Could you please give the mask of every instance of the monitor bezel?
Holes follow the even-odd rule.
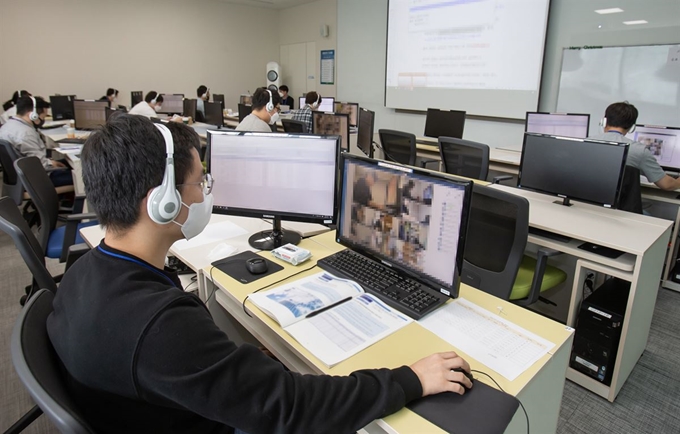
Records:
[[[168,111],[164,110],[164,106],[161,102],[161,110],[157,111],[157,113],[162,114],[182,114],[175,111]],[[184,94],[177,94],[163,93],[159,95],[161,96],[165,99],[166,96],[180,96],[183,101],[184,97]]]
[[[562,198],[566,200],[573,200],[606,208],[617,209],[619,205],[623,176],[629,150],[629,143],[590,139],[583,139],[568,137],[543,134],[533,133],[524,133],[524,138],[518,176],[517,188],[536,192],[556,197]],[[617,186],[614,203],[610,204],[594,201],[587,198],[582,198],[568,195],[530,186],[522,186],[522,177],[525,161],[525,149],[528,136],[548,137],[570,141],[577,141],[611,146],[624,147],[623,157],[619,171],[619,178],[617,182]]]
[[[222,104],[219,102],[211,102],[205,101],[204,104],[204,118],[205,123],[209,125],[213,125],[218,128],[220,128],[224,127],[224,120]],[[217,124],[209,122],[208,121],[208,107],[214,104],[219,105],[220,110],[219,111],[219,115],[218,117],[220,121],[221,122]]]
[[[211,173],[211,154],[213,143],[212,144],[213,137],[218,135],[239,136],[271,137],[280,138],[285,137],[291,140],[297,139],[300,140],[316,139],[335,140],[335,157],[336,163],[334,171],[333,196],[333,211],[331,216],[313,216],[308,214],[285,212],[281,212],[273,210],[259,210],[239,208],[225,208],[214,205],[212,212],[216,214],[240,216],[272,220],[277,219],[284,221],[290,221],[321,224],[326,226],[336,224],[338,213],[338,184],[339,180],[338,165],[340,157],[340,143],[339,136],[325,136],[313,134],[244,132],[231,130],[207,130],[207,137],[206,160],[206,169],[207,173]]]
[[[428,118],[432,119],[427,115],[431,112],[437,112],[439,113],[444,112],[448,112],[462,114],[463,118],[462,126],[460,134],[460,137],[453,135],[443,136],[446,137],[451,137],[461,139],[463,139],[467,114],[465,110],[442,109],[434,108],[428,108],[426,113],[426,117],[424,131],[424,136],[437,139],[441,136],[428,135]]]
[[[187,117],[191,117],[194,122],[196,122],[197,100],[198,99],[194,99],[186,98],[183,101],[183,109],[182,116]],[[187,111],[187,105],[190,105],[189,110],[187,114]]]
[[[590,121],[591,115],[584,113],[567,113],[549,112],[531,111],[527,111],[525,117],[525,122],[524,124],[525,128],[524,132],[527,133],[528,125],[528,118],[530,114],[551,115],[555,115],[578,116],[587,116],[587,121],[586,125],[587,129],[587,136],[582,138],[587,138],[590,134]],[[541,134],[539,133],[532,133],[535,134]]]
[[[473,181],[443,173],[400,164],[347,153],[342,153],[339,162],[341,175],[340,180],[341,184],[338,195],[338,202],[336,238],[336,242],[354,251],[371,259],[382,263],[401,274],[417,280],[433,288],[438,288],[439,292],[452,298],[457,298],[459,294],[464,259],[465,243],[471,208]],[[458,249],[452,282],[450,286],[433,278],[424,273],[420,273],[405,266],[384,255],[378,254],[351,240],[342,236],[343,232],[342,220],[338,217],[343,211],[342,197],[345,183],[346,160],[357,160],[365,165],[384,168],[398,172],[410,173],[419,176],[434,178],[438,182],[456,184],[464,188],[463,208],[461,218],[461,224],[458,237]]]
[[[636,125],[635,128],[649,128],[661,130],[671,130],[678,131],[677,137],[680,137],[680,127],[676,127],[659,125],[646,124],[642,125]],[[680,165],[677,167],[664,165],[659,162],[660,167],[664,170],[672,173],[676,173],[680,172]],[[638,143],[642,143],[632,139],[628,139]],[[676,146],[680,146],[680,143],[677,143]],[[658,160],[654,159],[658,162]]]
[[[106,122],[106,115],[105,108],[109,106],[109,101],[88,100],[80,99],[73,99],[74,109],[74,126],[76,130],[89,131],[94,130],[99,127],[103,126]],[[82,125],[79,126],[78,120],[76,116],[75,117],[76,112],[75,103],[77,102],[94,102],[98,104],[102,107],[104,114],[105,119],[103,124],[96,127],[82,127]]]
[[[75,112],[73,102],[76,98],[76,95],[52,95],[48,98],[50,99],[50,104],[53,120],[70,120],[75,118]],[[54,100],[58,98],[59,99],[65,98],[70,105],[70,113],[68,111],[60,117],[56,117],[54,114],[54,105],[55,107]],[[69,113],[70,115],[72,116],[68,117]]]
[[[357,132],[357,148],[362,152],[368,156],[368,158],[374,158],[374,153],[373,140],[375,125],[375,113],[374,111],[359,107],[359,110],[357,119],[359,124]],[[360,120],[362,111],[366,112],[371,113],[372,119],[370,130],[370,134],[369,153],[367,154],[364,150],[359,147],[359,142],[360,132],[363,128]]]
[[[337,104],[342,104],[356,106],[356,114],[357,112],[356,120],[356,124],[354,125],[351,124],[351,116],[350,119],[350,127],[358,127],[359,123],[359,119],[360,107],[358,103],[350,102],[345,102],[337,101],[337,99],[334,103],[334,112],[339,113],[337,109]]]
[[[347,129],[346,133],[347,141],[346,148],[344,143],[341,143],[341,150],[349,152],[350,148],[350,138],[351,138],[350,134],[349,115],[342,113],[335,113],[319,111],[312,111],[312,134],[321,135],[323,134],[314,132],[315,124],[316,126],[315,119],[316,116],[336,116],[343,117],[347,118]]]
[[[328,112],[326,112],[322,111],[323,113],[333,113],[335,108],[335,101],[336,101],[335,97],[324,97],[322,94],[321,98],[323,104],[323,101],[327,99],[331,99],[332,101],[333,110]],[[304,108],[307,104],[306,103],[306,95],[299,97],[299,108],[300,110]],[[321,111],[318,107],[317,108],[312,110],[319,111]]]

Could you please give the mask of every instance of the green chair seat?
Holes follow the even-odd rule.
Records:
[[[526,255],[524,255],[521,263],[510,295],[509,300],[516,300],[525,298],[529,295],[536,267],[536,259]],[[553,266],[547,265],[546,267],[541,285],[540,292],[543,292],[556,286],[565,281],[567,276],[565,272]]]

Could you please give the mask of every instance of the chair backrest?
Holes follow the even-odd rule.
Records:
[[[281,120],[285,132],[294,133],[307,133],[307,129],[305,123],[301,121],[289,119],[283,119]]]
[[[381,145],[386,154],[385,159],[412,166],[415,165],[416,153],[416,139],[414,134],[394,130],[380,129],[379,134]]]
[[[57,286],[53,278],[45,266],[44,251],[17,207],[9,197],[4,197],[0,199],[0,229],[11,237],[25,262],[33,276],[35,282],[39,288],[46,288],[54,292],[57,290]]]
[[[33,156],[20,158],[14,162],[17,173],[24,187],[28,192],[39,214],[41,223],[38,233],[38,240],[43,249],[43,255],[46,251],[50,234],[56,227],[58,217],[59,205],[59,200],[58,195],[47,173],[40,162],[39,158]]]
[[[489,159],[489,146],[484,144],[466,140],[449,137],[439,137],[439,148],[441,160],[443,164],[444,170],[447,173],[474,179],[486,180],[488,175]]]
[[[640,170],[634,167],[626,165],[624,171],[621,189],[619,198],[618,209],[635,213],[642,214],[642,204],[640,180]]]
[[[11,345],[12,362],[20,379],[35,402],[61,433],[78,434],[85,434],[94,432],[81,415],[69,394],[62,373],[61,363],[52,345],[47,332],[46,321],[48,316],[52,311],[54,294],[48,290],[42,289],[28,301],[20,314],[13,331]]]
[[[478,289],[508,301],[523,258],[528,236],[529,218],[529,203],[525,198],[493,188],[474,184],[464,257],[461,281]]]
[[[22,203],[24,190],[23,186],[19,180],[14,165],[14,161],[19,157],[10,142],[4,140],[0,140],[0,163],[3,168],[3,181],[2,196],[10,196],[17,206],[18,206]]]

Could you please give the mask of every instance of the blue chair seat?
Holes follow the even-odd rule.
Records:
[[[50,233],[47,249],[46,256],[50,258],[60,258],[61,256],[63,245],[66,225],[59,227]],[[84,242],[79,232],[81,228],[98,225],[98,220],[78,224],[78,232],[77,232],[74,244],[80,244]]]

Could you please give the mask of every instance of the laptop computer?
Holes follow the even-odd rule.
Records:
[[[376,295],[392,307],[417,320],[439,307],[449,299],[458,296],[468,218],[470,209],[472,182],[441,173],[431,172],[408,166],[342,153],[340,162],[342,179],[336,241],[349,248],[317,262],[321,268],[335,275],[356,281],[368,292]]]

